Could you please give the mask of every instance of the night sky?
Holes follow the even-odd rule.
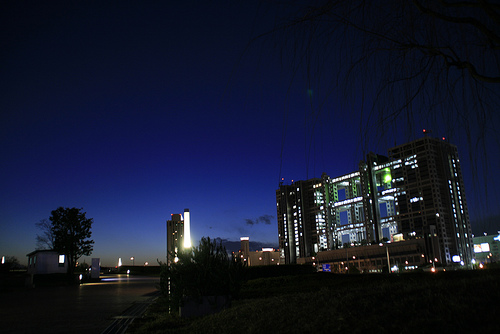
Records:
[[[16,256],[21,263],[26,263],[26,254],[35,249],[37,231],[35,224],[60,206],[82,208],[93,220],[94,257],[101,257],[102,265],[114,266],[120,256],[126,265],[134,255],[136,265],[165,258],[165,222],[171,215],[190,208],[193,242],[206,235],[238,242],[241,235],[270,246],[278,246],[275,191],[282,176],[286,182],[320,176],[322,172],[336,177],[355,170],[366,149],[385,155],[396,139],[375,140],[367,147],[361,147],[359,125],[354,116],[333,98],[322,108],[329,111],[311,117],[311,104],[319,87],[312,88],[282,64],[279,48],[252,38],[272,29],[277,12],[254,1],[162,1],[102,3],[98,2],[11,2],[0,5],[0,139],[0,190],[0,256]],[[458,143],[465,174],[469,172],[466,148]],[[473,181],[464,175],[469,192]],[[492,164],[493,169],[500,165],[496,156]],[[494,205],[489,214],[499,214]]]

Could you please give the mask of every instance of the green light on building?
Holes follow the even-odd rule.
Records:
[[[384,169],[385,173],[383,177],[384,183],[391,183],[392,179],[391,172],[390,174],[390,169],[388,168],[386,168]]]

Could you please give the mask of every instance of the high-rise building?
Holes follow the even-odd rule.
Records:
[[[425,248],[422,253],[427,261],[449,265],[454,262],[470,265],[472,258],[472,245],[471,232],[457,148],[446,141],[428,137],[424,137],[409,143],[391,148],[387,157],[370,153],[365,161],[360,162],[358,171],[332,178],[323,173],[322,178],[295,182],[290,185],[281,184],[276,193],[281,262],[296,263],[298,258],[310,257],[322,251],[392,242],[420,239]]]
[[[397,168],[393,168],[394,186],[399,189],[396,197],[397,203],[397,215],[398,227],[404,238],[415,236],[426,237],[437,236],[439,242],[438,247],[434,247],[435,257],[444,263],[461,262],[465,264],[470,264],[473,258],[473,243],[468,211],[465,195],[465,190],[457,148],[453,145],[441,140],[425,137],[418,140],[389,149],[389,158],[398,162]]]
[[[278,219],[279,247],[281,254],[281,261],[284,263],[295,263],[297,258],[310,256],[319,250],[318,241],[325,239],[325,247],[326,245],[326,233],[323,216],[320,223],[318,215],[322,215],[323,204],[322,193],[320,190],[321,184],[321,179],[316,178],[311,180],[293,182],[291,185],[286,185],[280,184],[280,188],[276,192]]]
[[[177,256],[180,250],[191,247],[190,234],[190,220],[189,209],[184,209],[184,219],[182,214],[171,214],[171,219],[166,221],[167,229],[167,264],[177,261]]]

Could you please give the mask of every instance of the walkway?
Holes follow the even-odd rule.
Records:
[[[0,294],[0,327],[2,333],[86,333],[108,333],[121,333],[126,326],[116,325],[117,320],[128,320],[127,326],[131,321],[131,317],[140,315],[153,300],[157,292],[156,285],[159,279],[155,277],[128,277],[124,275],[116,275],[117,276],[103,278],[100,283],[90,283],[77,286],[49,287],[41,287],[28,290],[19,290]]]

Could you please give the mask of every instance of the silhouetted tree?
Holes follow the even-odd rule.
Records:
[[[36,245],[37,249],[53,249],[54,247],[54,235],[52,231],[52,226],[51,222],[47,219],[43,219],[36,223],[35,222],[35,226],[39,229],[41,233],[36,236]]]
[[[13,256],[6,256],[3,260],[3,261],[4,262],[0,263],[0,267],[2,271],[7,271],[16,269],[20,269],[24,267],[24,266],[20,264],[17,258]]]
[[[71,278],[74,272],[77,260],[83,255],[87,256],[92,253],[94,241],[89,239],[92,234],[91,230],[93,218],[86,218],[86,213],[77,208],[66,208],[60,207],[51,212],[50,220],[52,225],[51,228],[54,238],[54,250],[66,255],[68,263],[68,274]]]

